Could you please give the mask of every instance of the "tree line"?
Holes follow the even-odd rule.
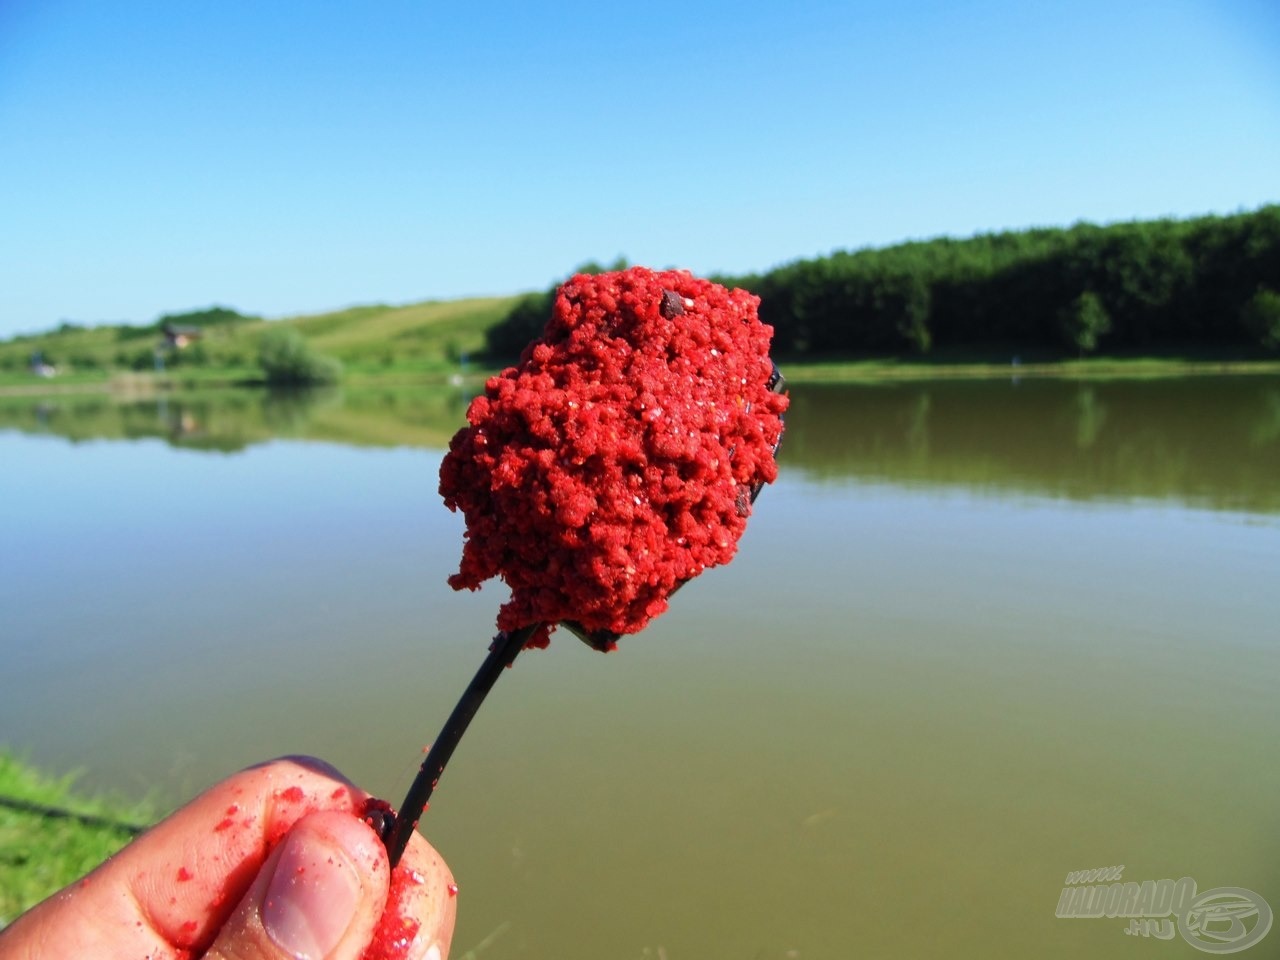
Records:
[[[1075,354],[1150,349],[1280,349],[1280,204],[1233,215],[1000,232],[963,239],[940,238],[798,260],[761,274],[715,278],[720,282],[745,288],[761,297],[760,317],[775,329],[774,349],[779,356],[814,359],[872,354],[927,353],[938,348],[994,347]],[[555,290],[525,296],[487,335],[487,345],[494,358],[513,358],[543,329]],[[607,269],[590,263],[583,272]]]

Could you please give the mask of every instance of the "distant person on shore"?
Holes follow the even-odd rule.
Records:
[[[251,767],[214,786],[134,841],[91,873],[47,899],[0,932],[0,960],[56,960],[85,957],[101,960],[160,960],[195,957],[247,960],[358,960],[366,955],[379,960],[443,960],[447,955],[454,925],[454,887],[448,867],[422,837],[414,835],[391,883],[386,852],[378,835],[359,817],[369,797],[326,764],[309,758],[289,758]]]

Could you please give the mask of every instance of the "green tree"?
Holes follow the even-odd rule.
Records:
[[[774,328],[774,350],[781,355],[817,357],[900,350],[905,342],[921,353],[931,348],[996,344],[1023,349],[1066,343],[1081,354],[1096,350],[1103,335],[1110,349],[1159,344],[1235,347],[1274,339],[1272,296],[1257,290],[1280,291],[1280,204],[1252,212],[1179,221],[1169,220],[1009,231],[960,239],[936,238],[881,248],[866,248],[791,262],[759,275],[716,278],[729,286],[743,286],[761,297],[760,318]],[[555,291],[525,297],[487,336],[492,358],[513,358],[543,330]],[[587,263],[578,272],[620,268]]]
[[[272,327],[262,334],[259,344],[259,365],[267,383],[273,386],[303,386],[332,384],[340,379],[342,371],[341,365],[336,359],[315,353],[299,332],[289,327]]]
[[[586,261],[574,269],[573,274],[583,274],[596,275],[608,272],[618,272],[628,269],[629,263],[624,255],[619,255],[609,264],[602,264],[593,260]]]
[[[1063,334],[1069,344],[1077,348],[1081,357],[1087,352],[1092,352],[1097,349],[1100,337],[1111,331],[1111,320],[1100,298],[1091,291],[1085,291],[1073,300],[1061,313],[1060,323]]]
[[[486,331],[486,352],[491,359],[501,361],[512,360],[519,356],[530,342],[540,337],[550,317],[556,292],[560,284],[558,282],[546,291],[528,294],[521,298],[504,318]],[[620,255],[610,264],[601,264],[595,261],[588,261],[575,268],[570,275],[583,274],[595,275],[625,270],[629,265],[627,259]]]
[[[183,312],[168,313],[160,316],[154,325],[157,330],[168,324],[198,326],[208,326],[246,323],[262,319],[258,316],[242,314],[235,310],[224,306],[215,305],[208,308]]]
[[[896,328],[900,335],[920,354],[928,354],[933,342],[933,336],[928,324],[931,298],[929,287],[920,273],[912,273],[906,278],[901,296],[901,311],[896,324]]]
[[[486,350],[492,358],[505,360],[517,357],[531,341],[541,335],[551,315],[552,296],[550,292],[529,294],[520,299],[503,321],[486,330]]]
[[[1241,319],[1246,329],[1266,348],[1272,350],[1280,349],[1280,294],[1264,286],[1260,286],[1243,307]]]

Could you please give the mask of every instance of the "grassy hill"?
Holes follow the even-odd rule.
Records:
[[[457,371],[463,361],[484,351],[485,330],[506,316],[517,296],[424,302],[397,306],[381,304],[359,306],[332,312],[268,321],[219,309],[217,323],[198,323],[200,312],[170,318],[200,326],[202,338],[181,350],[159,350],[166,371],[194,381],[235,379],[256,374],[257,342],[267,327],[294,327],[315,351],[341,360],[350,375],[398,373],[434,375]],[[163,338],[161,320],[151,325],[83,327],[68,324],[47,333],[18,337],[0,342],[0,384],[30,383],[36,380],[28,368],[36,352],[58,372],[50,384],[96,383],[126,372],[145,372],[155,370],[157,349]]]
[[[435,365],[455,366],[465,356],[475,357],[484,350],[486,329],[502,319],[518,298],[506,297],[427,302],[396,307],[368,306],[284,321],[295,326],[317,351],[336,357],[350,366]]]

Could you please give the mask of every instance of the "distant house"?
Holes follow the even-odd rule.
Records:
[[[203,332],[201,328],[196,326],[167,323],[162,328],[164,336],[164,346],[180,350],[203,337]]]

